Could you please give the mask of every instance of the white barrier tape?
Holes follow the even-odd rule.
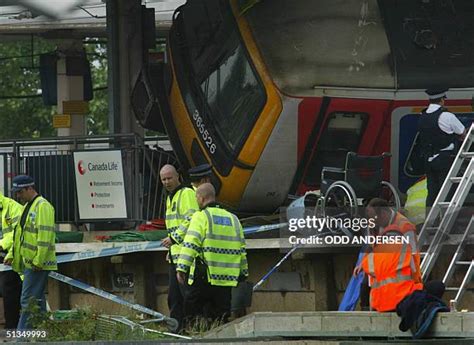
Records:
[[[95,258],[125,254],[134,252],[149,251],[162,247],[161,241],[150,241],[150,242],[138,244],[128,244],[111,248],[107,248],[97,251],[89,251],[67,254],[57,256],[57,264]],[[288,224],[286,223],[279,224],[275,224],[251,227],[243,229],[244,234],[250,234],[267,231],[278,229]]]
[[[245,235],[262,232],[279,229],[288,225],[288,223],[280,223],[278,224],[273,224],[258,226],[248,227],[243,229],[244,235]]]
[[[103,257],[125,254],[129,253],[153,250],[162,246],[161,241],[151,241],[151,242],[136,244],[128,244],[121,246],[114,247],[102,249],[97,251],[87,251],[75,253],[59,255],[57,257],[57,262],[58,264],[96,258]],[[0,271],[4,271],[11,270],[11,266],[0,264]]]
[[[135,329],[137,327],[141,329],[142,331],[147,332],[165,335],[181,339],[191,340],[193,338],[186,336],[181,335],[168,332],[159,331],[152,329],[147,328],[142,324],[152,322],[158,322],[162,320],[156,319],[146,320],[139,323],[129,320],[127,317],[115,315],[99,315],[99,319],[118,323],[124,325],[128,326],[132,329]]]
[[[126,245],[107,248],[95,251],[92,250],[81,252],[59,255],[57,257],[57,262],[58,264],[91,259],[125,254],[135,252],[150,251],[162,247],[161,241],[149,241],[151,242],[136,244],[126,244]],[[282,223],[278,224],[274,224],[258,226],[248,227],[243,230],[245,235],[274,230],[278,229],[287,225],[287,223]],[[0,272],[11,270],[11,266],[0,264]]]
[[[300,245],[298,245],[294,247],[274,266],[253,286],[253,291],[257,290],[268,278],[271,274],[277,270],[280,266],[294,251],[300,247]]]
[[[302,244],[297,244],[299,245],[294,246],[284,257],[277,262],[277,264],[270,269],[253,287],[253,291],[257,290],[268,278],[272,273],[276,271],[285,260],[296,250],[302,246]],[[320,237],[328,235],[326,234],[328,233],[324,233],[316,235],[316,237]]]
[[[102,257],[118,255],[130,253],[135,252],[148,251],[156,249],[162,247],[161,241],[151,241],[151,242],[136,244],[128,244],[121,246],[114,247],[102,249],[97,251],[87,251],[75,253],[61,255],[57,256],[57,264],[63,263],[77,261]]]
[[[154,317],[161,321],[165,321],[173,330],[177,330],[178,324],[176,320],[153,310],[140,305],[131,303],[117,296],[103,290],[96,288],[85,283],[63,275],[59,273],[53,271],[48,275],[51,277],[67,284],[83,290],[101,297],[111,301],[130,308],[134,310]]]

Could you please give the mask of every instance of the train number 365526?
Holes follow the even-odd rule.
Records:
[[[210,153],[214,154],[216,150],[216,146],[215,142],[206,128],[206,127],[202,118],[200,115],[198,110],[196,109],[193,114],[193,119],[204,142],[208,148]]]

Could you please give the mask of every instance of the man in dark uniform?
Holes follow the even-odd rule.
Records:
[[[430,100],[430,105],[422,113],[419,120],[418,126],[421,148],[426,169],[428,194],[426,204],[427,207],[432,206],[444,182],[453,162],[455,151],[455,143],[457,139],[463,140],[466,131],[464,126],[455,115],[448,111],[444,107],[447,89],[428,89],[426,91]]]
[[[205,183],[211,183],[212,167],[212,166],[206,163],[207,164],[202,164],[192,168],[188,170],[188,172],[190,179],[192,185],[194,189],[196,189],[201,185]]]

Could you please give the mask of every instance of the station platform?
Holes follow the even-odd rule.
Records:
[[[398,327],[401,319],[394,313],[360,312],[323,312],[259,312],[251,314],[214,329],[205,335],[206,339],[233,339],[271,337],[300,338],[328,338],[347,339],[362,338],[395,339],[400,338],[411,339],[411,332],[401,332]],[[473,339],[469,344],[474,344],[474,312],[451,312],[438,314],[431,328],[431,332],[427,338],[441,339]]]

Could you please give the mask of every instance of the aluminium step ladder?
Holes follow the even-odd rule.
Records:
[[[469,224],[465,230],[450,263],[442,281],[446,286],[446,291],[452,291],[456,292],[455,298],[451,300],[450,304],[452,309],[456,311],[457,304],[461,299],[468,285],[471,281],[473,276],[474,270],[474,261],[471,256],[471,261],[465,260],[460,260],[464,252],[464,248],[468,241],[469,236],[473,237],[474,231],[474,217],[471,217]],[[455,271],[459,266],[464,266],[468,268],[463,279],[460,286],[454,287],[448,286],[449,283]]]
[[[438,195],[427,217],[419,235],[419,245],[421,249],[424,245],[428,247],[421,264],[421,271],[423,280],[426,280],[434,267],[445,243],[451,237],[455,222],[473,185],[474,179],[474,148],[471,147],[474,142],[474,123],[470,128],[448,174]],[[446,272],[443,279],[444,284],[448,284],[454,273],[457,268],[462,266],[467,267],[466,273],[459,287],[447,287],[447,291],[456,291],[456,296],[454,300],[451,300],[451,308],[456,310],[456,305],[460,300],[466,288],[471,281],[474,271],[474,260],[472,256],[468,261],[459,260],[463,254],[466,243],[471,240],[474,234],[474,215],[472,215],[469,223],[462,235],[457,247],[456,251]],[[462,170],[467,163],[467,166],[463,172]]]

